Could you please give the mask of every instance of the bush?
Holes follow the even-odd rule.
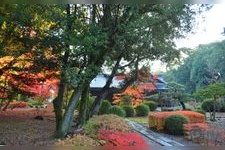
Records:
[[[175,115],[171,115],[166,117],[165,120],[165,127],[166,131],[167,131],[171,134],[178,135],[182,135],[183,133],[183,124],[185,124],[189,122],[189,119],[186,117],[182,115],[176,114]]]
[[[112,107],[110,102],[107,100],[103,100],[103,101],[99,109],[99,115],[107,114],[107,113],[111,107]]]
[[[157,103],[153,101],[150,101],[143,103],[148,106],[150,111],[152,111],[156,110],[157,106]]]
[[[113,106],[108,110],[108,114],[113,114],[121,117],[125,117],[126,116],[126,112],[124,111],[122,107],[118,106]]]
[[[104,129],[116,131],[128,133],[132,132],[132,130],[127,121],[116,115],[109,114],[111,115],[107,115],[95,116],[90,119],[84,127],[84,130],[85,134],[86,134],[93,138],[97,138],[97,134],[99,131],[99,129]]]
[[[201,106],[202,109],[207,112],[212,112],[213,110],[213,108],[214,100],[207,100],[203,101],[203,102]],[[221,106],[219,101],[216,101],[216,111],[219,111],[221,108]]]
[[[60,140],[56,143],[56,146],[100,146],[99,142],[98,141],[91,138],[85,135],[77,134],[71,137],[67,137],[66,139]]]
[[[131,106],[124,106],[122,107],[123,109],[126,113],[126,117],[133,117],[134,115],[134,108]]]
[[[135,110],[136,110],[136,115],[139,116],[147,116],[149,112],[149,107],[147,105],[143,104],[139,105],[138,105]]]
[[[139,134],[135,133],[128,133],[120,132],[116,131],[108,130],[101,129],[99,132],[98,137],[102,140],[106,141],[105,146],[148,146],[148,145],[145,141]]]
[[[98,130],[100,129],[100,125],[98,125],[95,121],[91,120],[90,119],[84,127],[84,132],[92,138],[97,138]]]

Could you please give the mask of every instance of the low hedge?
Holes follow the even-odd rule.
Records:
[[[154,112],[150,114],[149,115],[149,127],[152,128],[156,129],[157,130],[163,130],[165,126],[165,118],[170,115],[177,114],[183,115],[189,119],[190,123],[205,123],[205,115],[202,114],[197,112],[191,111],[171,111],[169,112]]]

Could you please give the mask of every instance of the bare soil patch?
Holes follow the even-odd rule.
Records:
[[[19,109],[20,108],[12,110],[11,109],[4,111],[0,111],[0,143],[9,146],[49,146],[53,145],[58,141],[54,138],[55,124],[54,114],[52,110],[49,111],[48,109],[42,109],[38,113],[36,109],[32,108],[27,108]],[[34,119],[36,115],[42,115],[44,119],[40,120]]]

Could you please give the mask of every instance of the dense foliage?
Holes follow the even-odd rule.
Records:
[[[148,145],[144,139],[137,133],[127,133],[121,132],[110,130],[106,130],[102,129],[104,130],[100,130],[98,136],[99,138],[106,141],[105,146],[148,146]]]
[[[176,135],[182,135],[183,133],[183,124],[185,124],[189,122],[188,118],[182,115],[175,114],[177,115],[171,115],[166,117],[165,122],[165,129],[170,133]]]
[[[104,100],[101,105],[99,109],[99,113],[100,115],[107,114],[110,108],[112,107],[110,102],[108,100]]]
[[[150,111],[152,111],[156,110],[157,106],[157,103],[153,101],[149,101],[144,103],[142,103],[148,106]]]
[[[139,105],[135,108],[136,115],[139,116],[147,116],[149,112],[149,107],[147,105],[143,104]]]
[[[100,116],[95,116],[89,120],[85,126],[84,127],[85,134],[93,138],[97,138],[97,134],[99,130],[100,129],[104,129],[116,131],[128,133],[133,131],[132,130],[130,126],[128,125],[127,121],[126,121],[118,116],[114,115],[102,115]]]
[[[111,106],[113,107],[109,108],[108,112],[106,113],[111,114],[117,115],[121,117],[125,117],[126,116],[126,112],[122,107],[118,106]]]
[[[122,106],[123,109],[126,113],[126,117],[134,117],[135,113],[135,111],[133,107],[131,106]]]
[[[175,47],[174,39],[180,38],[187,32],[191,31],[195,15],[206,8],[201,5],[194,6],[182,4],[175,5],[139,4],[132,5],[112,4],[94,4],[40,5],[12,4],[14,5],[0,5],[0,52],[1,56],[4,60],[0,67],[0,91],[3,95],[4,101],[8,95],[21,94],[31,96],[25,91],[34,92],[29,88],[35,88],[29,85],[37,85],[40,81],[55,77],[59,79],[59,86],[57,97],[53,100],[55,111],[57,136],[64,137],[70,130],[72,122],[74,111],[77,107],[79,101],[81,102],[79,122],[82,126],[89,117],[93,115],[107,95],[114,76],[119,73],[127,73],[130,75],[122,85],[120,91],[123,91],[137,79],[139,67],[141,63],[147,60],[154,60],[159,59],[165,62],[172,63],[179,57],[180,53]],[[102,90],[102,94],[94,101],[91,108],[87,111],[87,103],[90,83],[104,68],[110,69],[111,73],[106,85]],[[71,95],[67,100],[64,112],[63,107],[67,89],[72,89]]]
[[[185,90],[189,92],[189,93],[193,93],[200,89],[207,87],[208,85],[213,83],[218,79],[224,82],[225,78],[225,68],[223,64],[223,63],[225,59],[225,53],[224,51],[225,41],[220,41],[222,42],[217,42],[203,45],[199,45],[198,47],[193,50],[189,49],[188,52],[188,57],[185,59],[183,61],[179,67],[170,71],[165,74],[167,78],[168,81],[173,81],[181,84],[185,86]],[[220,75],[216,74],[219,73]]]
[[[165,118],[171,115],[182,115],[186,117],[187,117],[191,124],[192,123],[205,123],[205,115],[202,114],[197,112],[191,111],[170,111],[166,112],[160,112],[150,113],[149,116],[149,127],[157,130],[163,130],[165,126]]]

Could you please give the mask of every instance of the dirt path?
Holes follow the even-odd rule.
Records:
[[[53,145],[56,141],[54,138],[55,122],[53,110],[43,109],[41,111],[37,112],[37,110],[33,108],[19,109],[20,108],[12,110],[11,109],[4,111],[0,111],[0,144],[10,145],[11,146],[48,146]],[[38,115],[42,115],[44,119],[45,120],[38,120],[33,118]]]

